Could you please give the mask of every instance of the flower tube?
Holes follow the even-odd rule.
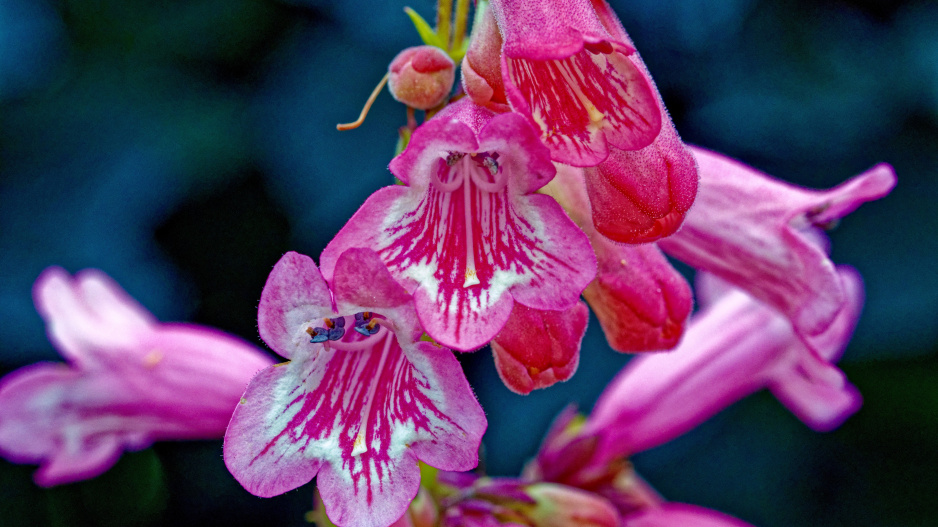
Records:
[[[34,303],[47,324],[50,339],[69,364],[41,363],[21,368],[0,380],[0,453],[13,462],[41,464],[34,481],[46,487],[95,477],[110,468],[125,450],[140,450],[159,440],[204,439],[221,438],[246,384],[255,373],[273,362],[255,347],[220,331],[190,324],[162,324],[99,270],[84,270],[72,277],[59,267],[46,269],[34,284]]]

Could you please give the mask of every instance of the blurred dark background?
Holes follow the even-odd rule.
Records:
[[[30,299],[31,282],[48,265],[104,269],[163,321],[191,321],[218,327],[256,343],[256,303],[268,271],[284,251],[297,250],[315,257],[369,193],[392,181],[387,169],[405,109],[383,93],[362,129],[339,134],[333,125],[352,120],[398,50],[420,42],[398,1],[234,0],[0,0],[0,374],[39,360],[57,360]],[[815,435],[763,392],[729,408],[691,434],[633,459],[640,472],[668,498],[720,509],[759,526],[938,526],[938,265],[938,222],[934,213],[938,181],[938,3],[876,0],[621,0],[613,4],[642,54],[685,141],[722,151],[780,177],[811,187],[829,187],[883,160],[894,165],[900,183],[889,199],[866,205],[832,231],[834,260],[858,267],[866,281],[869,302],[842,366],[866,398],[863,409],[836,432]],[[115,469],[95,480],[45,491],[32,486],[31,468],[0,461],[0,525],[304,524],[303,513],[311,508],[312,485],[266,501],[249,495],[225,472],[219,442],[160,443],[146,451],[125,456]],[[554,414],[571,400],[587,410],[626,357],[609,350],[594,320],[584,345],[580,368],[572,381],[523,398],[507,391],[497,378],[488,350],[460,357],[490,421],[484,464],[491,475],[516,475]],[[435,1],[411,0],[409,5],[432,21]]]

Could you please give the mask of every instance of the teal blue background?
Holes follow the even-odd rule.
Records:
[[[0,0],[0,374],[39,360],[57,360],[30,298],[31,283],[45,266],[104,269],[162,320],[210,324],[256,343],[256,303],[268,271],[284,251],[297,250],[315,256],[371,192],[392,182],[387,167],[405,110],[383,93],[362,129],[339,134],[333,125],[352,120],[398,50],[419,42],[399,2],[231,0]],[[888,199],[862,207],[832,232],[834,261],[856,266],[865,277],[869,302],[842,365],[866,398],[863,409],[833,434],[814,434],[763,392],[732,406],[692,433],[634,458],[638,470],[669,499],[714,507],[761,526],[925,526],[938,524],[938,346],[938,236],[934,202],[938,189],[938,3],[921,1],[737,0],[647,0],[613,3],[651,71],[685,141],[725,152],[779,177],[812,187],[829,187],[883,160],[894,165],[900,183]],[[156,524],[300,525],[311,504],[312,485],[273,499],[254,498],[229,477],[221,461],[221,442],[161,443],[150,450],[126,456],[114,470],[96,480],[46,491],[32,486],[29,467],[0,462],[0,525],[101,525]],[[533,454],[550,418],[570,401],[587,410],[627,357],[610,351],[593,319],[575,379],[524,398],[508,392],[496,377],[488,350],[460,356],[490,420],[483,461],[490,474],[511,475]],[[433,2],[416,0],[409,4],[431,20]]]

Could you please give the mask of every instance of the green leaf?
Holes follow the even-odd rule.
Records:
[[[446,48],[446,43],[442,42],[440,37],[434,30],[416,11],[409,7],[404,8],[405,13],[409,16],[422,40],[425,44],[435,46],[445,50]]]

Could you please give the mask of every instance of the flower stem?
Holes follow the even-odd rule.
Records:
[[[457,0],[455,16],[455,25],[452,43],[448,51],[458,50],[462,47],[466,32],[468,22],[469,4],[469,0]]]
[[[451,27],[452,9],[452,0],[438,0],[437,15],[437,34],[441,42],[446,46],[451,47],[450,40]]]

